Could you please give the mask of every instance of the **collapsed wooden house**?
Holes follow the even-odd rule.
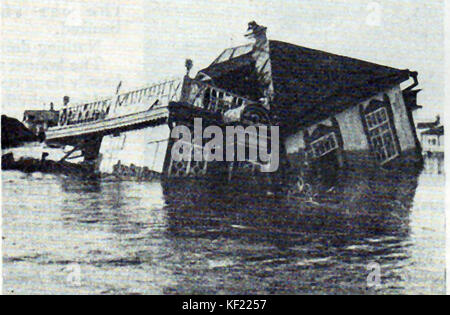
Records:
[[[110,99],[64,108],[60,114],[61,120],[59,126],[48,130],[47,142],[74,146],[73,152],[80,151],[95,165],[98,171],[121,177],[145,178],[150,171],[164,174],[168,177],[198,177],[219,176],[229,180],[240,170],[245,170],[244,175],[253,176],[265,166],[258,160],[212,162],[188,160],[174,161],[170,153],[174,140],[169,136],[173,127],[182,124],[192,129],[195,117],[204,118],[204,126],[217,125],[223,128],[230,125],[279,126],[280,134],[279,170],[268,176],[278,182],[304,176],[308,169],[317,178],[330,178],[341,168],[382,167],[414,166],[421,161],[420,147],[411,112],[417,108],[417,73],[393,68],[278,41],[266,39],[266,27],[250,22],[247,35],[251,43],[247,45],[226,49],[207,68],[200,70],[193,79],[186,75],[181,81],[173,81],[118,95]],[[403,91],[400,85],[412,78],[415,82]],[[192,154],[199,148],[192,144]]]

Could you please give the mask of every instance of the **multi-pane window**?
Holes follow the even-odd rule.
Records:
[[[397,157],[399,154],[397,147],[395,143],[394,136],[392,129],[390,125],[389,119],[386,108],[382,107],[370,113],[365,115],[369,135],[377,160],[382,164],[383,164]]]
[[[315,140],[309,144],[306,151],[306,155],[309,160],[321,157],[337,149],[338,149],[338,144],[335,133],[331,132]]]

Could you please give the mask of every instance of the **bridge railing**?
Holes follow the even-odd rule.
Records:
[[[116,107],[132,105],[138,103],[146,103],[158,100],[158,103],[167,104],[171,101],[178,100],[177,96],[179,96],[181,91],[182,80],[178,79],[174,79],[155,84],[151,86],[121,94],[116,97],[115,102]]]
[[[186,102],[194,107],[204,109],[210,111],[223,113],[230,109],[236,108],[244,105],[255,104],[255,102],[243,97],[201,81],[189,79],[185,79],[185,86],[182,98],[182,101]]]
[[[214,112],[218,112],[222,114],[231,109],[257,103],[246,98],[204,82],[185,77],[184,81],[179,79],[169,80],[144,88],[120,94],[115,97],[93,102],[74,105],[64,108],[60,112],[60,117],[59,126],[79,124],[102,120],[110,116],[113,111],[115,115],[128,112],[125,108],[140,104],[149,107],[153,105],[158,106],[168,105],[169,101],[182,101],[186,102],[194,107]],[[130,113],[134,110],[130,108]]]
[[[93,102],[79,104],[69,106],[60,110],[60,115],[59,126],[72,125],[98,121],[107,118],[110,113],[114,111],[118,111],[121,107],[126,107],[138,104],[148,105],[148,109],[152,105],[157,103],[157,106],[166,105],[171,101],[178,101],[181,94],[182,84],[182,80],[178,79],[174,79],[155,84],[151,86],[120,94],[115,97]],[[128,111],[132,112],[131,107]]]
[[[110,110],[111,104],[111,99],[105,99],[103,100],[70,106],[62,109],[59,116],[60,117],[58,125],[61,126],[68,125],[72,125],[89,122],[100,120],[105,118]]]

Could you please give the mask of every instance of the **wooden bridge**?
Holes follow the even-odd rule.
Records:
[[[118,117],[114,118],[106,118],[101,120],[89,122],[85,122],[73,125],[64,126],[60,126],[49,129],[46,135],[46,142],[51,143],[69,145],[75,145],[83,138],[101,135],[102,136],[126,131],[132,129],[140,128],[166,122],[169,115],[168,106],[159,106],[159,107]]]
[[[126,141],[126,134],[131,142],[138,132],[143,138],[141,146],[154,146],[152,133],[159,134],[158,126],[168,126],[181,123],[191,127],[192,117],[203,117],[206,123],[224,126],[228,124],[240,123],[247,125],[270,124],[270,120],[263,107],[256,102],[242,97],[204,82],[192,79],[186,76],[183,80],[175,80],[166,82],[130,92],[121,94],[109,99],[67,107],[61,110],[59,125],[48,130],[46,134],[46,142],[51,145],[58,146],[72,146],[62,160],[69,159],[74,155],[78,157],[83,156],[85,161],[97,162],[99,155],[106,147],[119,145],[126,151],[115,154],[109,152],[104,156],[108,161],[104,160],[109,166],[103,168],[111,168],[109,164],[119,162],[120,168],[125,168],[126,160],[133,160],[133,152],[129,152],[129,147],[121,145],[119,141]],[[176,164],[171,162],[171,157],[167,157],[170,161],[167,166],[168,175],[184,177],[188,176],[192,173],[201,174],[193,171],[201,166],[192,165],[192,161]],[[164,139],[157,139],[158,144],[154,150],[146,147],[134,148],[141,151],[141,155],[149,151],[162,155],[158,160],[166,159],[166,151],[162,152],[160,148],[160,143],[165,142],[165,148],[170,147],[169,142],[170,134],[165,133]],[[135,161],[128,163],[130,167],[150,167],[155,164],[156,157],[141,160],[141,165]],[[206,172],[206,161],[200,169]],[[149,131],[148,127],[158,127]]]
[[[82,139],[93,137],[102,136],[137,128],[142,128],[154,124],[160,124],[165,122],[168,117],[168,105],[170,101],[178,100],[180,96],[182,84],[182,80],[171,80],[133,91],[117,95],[113,98],[87,103],[79,104],[64,108],[60,112],[60,117],[58,126],[50,128],[46,133],[46,142],[50,144],[73,145],[77,145]]]
[[[52,144],[75,145],[83,138],[101,135],[107,135],[167,122],[169,115],[169,102],[181,102],[193,108],[223,116],[230,110],[256,104],[257,103],[206,83],[190,79],[185,76],[184,80],[174,80],[161,83],[145,88],[121,94],[116,97],[88,103],[79,104],[63,108],[60,112],[60,117],[58,126],[50,128],[46,133],[46,142]],[[239,120],[241,116],[233,117],[224,117],[224,120]]]

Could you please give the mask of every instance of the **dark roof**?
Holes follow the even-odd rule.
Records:
[[[441,117],[437,116],[435,121],[433,122],[419,122],[417,125],[417,129],[432,129],[437,127],[440,126],[440,118]]]
[[[444,126],[440,126],[438,127],[432,128],[421,133],[423,135],[436,135],[440,136],[444,135]]]
[[[28,110],[24,111],[24,118],[30,115],[34,116],[34,121],[58,121],[59,114],[58,111],[42,110]]]
[[[205,69],[201,70],[201,73],[206,74],[211,77],[220,77],[227,74],[227,73],[231,72],[245,68],[247,69],[251,67],[253,68],[255,64],[254,60],[251,53],[245,53],[247,54],[240,55],[234,58],[228,59],[222,62],[217,63],[215,62]]]
[[[415,111],[415,110],[423,108],[423,106],[417,104],[417,97],[419,92],[421,92],[421,89],[411,90],[413,89],[406,89],[402,91],[404,101],[407,108],[409,108],[410,111]]]
[[[255,100],[259,99],[263,96],[262,91],[260,88],[255,70],[255,61],[252,57],[252,53],[245,53],[218,63],[215,62],[208,67],[200,71],[197,78],[204,74],[212,78],[211,84],[244,97]]]
[[[275,105],[280,106],[281,115],[288,119],[291,118],[289,125],[295,124],[309,125],[342,111],[349,107],[382,91],[408,79],[410,71],[396,69],[360,60],[333,54],[278,41],[270,41],[270,54],[272,66],[272,75],[275,93]]]
[[[290,126],[306,126],[333,115],[346,109],[384,90],[409,79],[410,72],[347,57],[337,55],[278,41],[269,41],[271,62],[275,96],[273,107],[277,110],[282,122]],[[226,72],[235,72],[240,69],[239,75],[234,76],[232,80],[236,84],[249,74],[242,70],[247,69],[249,65],[253,66],[251,52],[236,56],[233,52],[228,59],[219,58],[207,68],[200,71],[214,78],[214,83],[226,90],[229,83],[219,79]],[[223,51],[222,56],[231,49]],[[225,78],[230,81],[229,77]]]
[[[417,129],[427,129],[434,128],[438,125],[434,122],[425,122],[427,123],[423,122],[425,123],[418,123],[417,125]]]

